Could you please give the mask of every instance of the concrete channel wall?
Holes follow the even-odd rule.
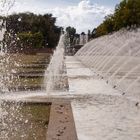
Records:
[[[55,102],[53,103],[52,104],[51,109],[49,122],[47,134],[47,139],[45,140],[78,140],[77,137],[75,125],[72,111],[71,104],[70,102]]]

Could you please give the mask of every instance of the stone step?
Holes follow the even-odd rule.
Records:
[[[16,91],[28,91],[29,90],[30,91],[43,90],[43,87],[39,85],[35,85],[37,86],[24,86],[12,87],[8,87],[9,91],[13,91],[11,92]]]
[[[20,67],[24,68],[28,68],[26,69],[31,68],[35,68],[35,69],[39,68],[46,69],[47,65],[45,64],[46,65],[42,64],[31,64],[29,65],[23,65]]]

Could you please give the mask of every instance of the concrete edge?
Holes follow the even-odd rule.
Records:
[[[52,103],[51,107],[49,123],[47,133],[46,140],[78,140],[77,136],[76,129],[74,121],[74,119],[72,111],[71,103],[69,102],[65,102],[61,101],[63,102],[56,102]]]

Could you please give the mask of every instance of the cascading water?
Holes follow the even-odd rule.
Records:
[[[80,40],[79,44],[82,45],[86,44],[88,41],[88,35],[87,34],[85,35],[86,34],[81,34],[80,36]]]
[[[1,18],[0,25],[0,95],[2,99],[0,99],[0,139],[5,140],[3,139],[8,139],[14,137],[17,133],[18,129],[20,129],[20,125],[16,123],[19,117],[21,122],[21,120],[23,120],[22,116],[19,112],[21,105],[18,105],[18,103],[12,103],[12,101],[9,107],[9,103],[6,102],[5,95],[6,94],[10,92],[9,88],[13,81],[13,78],[17,78],[16,77],[16,76],[14,77],[13,72],[14,74],[16,73],[15,66],[19,64],[17,63],[16,63],[12,57],[8,52],[8,45],[14,42],[14,44],[16,39],[12,39],[12,34],[8,33],[6,29],[6,21],[2,19]],[[1,15],[5,17],[6,18],[10,9],[11,9],[15,1],[16,0],[1,0],[0,3],[0,7]],[[22,135],[20,136],[22,137]],[[17,79],[18,81],[18,78]],[[12,134],[12,137],[11,136]]]
[[[64,90],[66,86],[65,75],[65,68],[64,61],[65,57],[64,59],[65,45],[65,39],[66,39],[64,34],[62,34],[59,41],[58,46],[57,46],[55,51],[54,52],[49,65],[46,71],[45,70],[45,75],[44,84],[46,88],[46,91],[48,95],[53,91],[60,91]]]
[[[140,97],[139,90],[139,85],[138,87],[140,80],[139,81],[140,60],[140,49],[139,45],[140,29],[137,29],[137,31],[133,31],[122,30],[112,34],[113,35],[109,35],[98,38],[87,43],[83,48],[79,50],[75,56],[99,75],[103,78],[107,79],[107,83],[109,82],[114,88],[118,87],[119,90],[120,88],[122,92],[126,92],[127,91],[126,95],[128,94],[136,97]],[[131,88],[127,87],[130,86]]]
[[[7,34],[6,27],[6,22],[2,20],[1,23],[0,28],[1,26],[0,37],[0,67],[1,65],[0,70],[0,92],[2,93],[11,91],[10,90],[9,88],[12,82],[15,77],[17,81],[18,79],[19,78],[15,76],[16,71],[15,69],[16,65],[19,65],[18,62],[17,62],[12,58],[12,54],[11,56],[9,52],[8,54],[8,47],[10,46],[7,46],[13,43],[14,41],[14,44],[16,40],[15,36],[13,39],[12,34],[8,33]]]
[[[11,40],[11,34],[7,32],[6,25],[6,20],[5,20],[1,18],[0,21],[0,93],[7,92],[9,91],[8,87],[10,84],[13,78],[12,72],[15,72],[14,67],[10,67],[14,64],[10,64],[10,61],[9,61],[11,58],[7,51],[8,51],[7,49],[8,45],[8,42],[13,43],[11,42],[15,40]],[[11,9],[15,2],[15,0],[1,0],[0,3],[0,7],[1,15],[6,18],[10,9]]]
[[[5,24],[3,20],[1,20],[0,23],[0,32],[1,30],[0,37],[0,55],[3,55],[4,53],[4,48],[3,43],[4,35],[6,31],[6,25],[3,24]]]
[[[31,139],[37,139],[36,134],[32,133],[32,135],[30,134],[29,129],[32,130],[36,127],[34,123],[33,125],[28,119],[32,116],[29,116],[32,114],[28,114],[29,118],[25,116],[21,113],[22,111],[23,103],[17,103],[18,98],[13,95],[16,95],[20,93],[15,93],[10,96],[9,93],[9,88],[12,84],[16,89],[16,87],[18,83],[18,78],[14,80],[17,80],[15,85],[13,81],[14,76],[18,75],[16,69],[15,70],[15,65],[19,65],[18,68],[22,64],[15,62],[16,56],[15,54],[10,54],[8,48],[12,48],[14,43],[16,43],[16,39],[13,40],[14,36],[16,36],[14,32],[10,31],[12,33],[8,33],[6,30],[6,22],[2,20],[0,23],[0,76],[0,96],[1,94],[0,103],[0,139],[9,139],[13,140],[18,139],[29,139],[29,134]],[[64,49],[65,45],[65,35],[61,34],[60,40],[52,57],[50,64],[45,72],[47,76],[46,77],[44,81],[47,93],[49,94],[53,91],[57,90],[57,91],[61,90],[61,91],[66,89],[67,83],[65,76],[64,53],[65,53]],[[8,12],[12,5],[15,0],[4,0],[0,1],[0,6],[1,4],[3,8],[2,12],[3,12],[2,16],[6,17]],[[14,101],[16,102],[10,101],[9,101],[9,99]],[[12,96],[16,97],[12,99]],[[8,96],[8,102],[7,99],[7,95]],[[9,47],[9,43],[11,46]]]

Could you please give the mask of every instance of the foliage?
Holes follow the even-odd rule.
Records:
[[[70,27],[70,26],[66,28],[66,31],[70,39],[70,44],[72,45],[73,42],[76,34],[76,29],[74,27]]]
[[[21,42],[22,42],[24,47],[30,46],[29,47],[41,48],[42,46],[43,41],[43,37],[42,33],[38,32],[39,33],[35,33],[27,32],[29,33],[26,32],[22,32],[24,33],[19,33],[18,36],[19,37]]]
[[[37,15],[32,13],[21,13],[17,14],[9,15],[6,20],[7,20],[7,28],[8,32],[15,34],[19,34],[20,36],[24,42],[22,43],[25,43],[25,38],[27,39],[26,43],[28,42],[32,42],[32,47],[38,47],[34,44],[36,43],[39,44],[41,43],[43,47],[48,47],[53,48],[57,45],[59,38],[61,30],[61,28],[56,26],[55,24],[56,20],[57,19],[50,14],[41,15]],[[36,40],[31,38],[36,38],[37,36],[40,37]],[[40,40],[40,43],[35,41]],[[42,39],[43,36],[43,41]]]
[[[111,32],[117,31],[123,28],[131,29],[132,28],[136,28],[140,26],[140,0],[124,0],[122,1],[116,6],[115,11],[113,15],[108,15],[105,19],[102,24],[100,24],[97,28],[93,29],[92,34],[92,38],[97,37],[108,34],[109,33],[113,33]]]

